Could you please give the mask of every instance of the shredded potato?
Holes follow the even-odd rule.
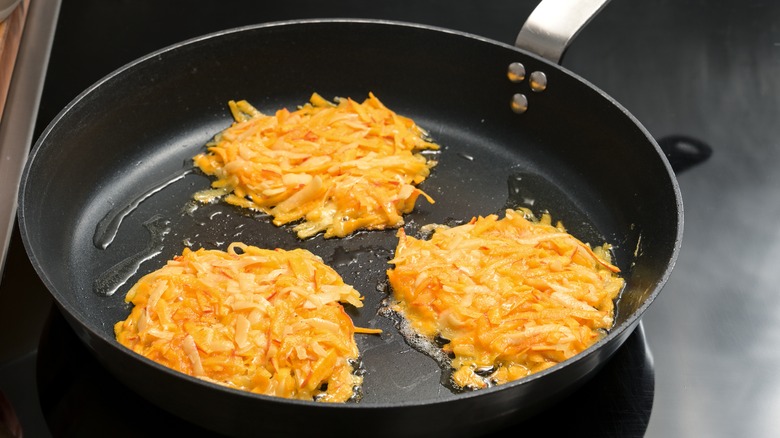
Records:
[[[402,214],[411,212],[418,197],[422,194],[430,203],[435,202],[415,186],[427,178],[436,161],[426,159],[419,151],[427,149],[436,150],[439,146],[426,140],[426,133],[410,119],[399,115],[388,109],[372,93],[362,104],[348,98],[331,103],[315,93],[307,104],[292,112],[282,109],[271,115],[264,115],[245,101],[228,102],[236,122],[207,145],[207,151],[194,157],[194,164],[206,174],[216,177],[211,189],[196,193],[195,198],[206,203],[223,195],[226,203],[271,214],[277,226],[300,221],[294,228],[299,238],[306,238],[324,231],[324,237],[343,237],[361,229],[373,230],[398,227],[404,224]]]
[[[613,324],[614,301],[625,283],[617,274],[619,270],[609,262],[608,245],[593,249],[564,231],[562,224],[552,226],[549,214],[536,221],[529,212],[509,210],[500,221],[496,215],[476,218],[464,225],[455,227],[437,227],[429,240],[421,240],[405,235],[403,228],[398,231],[399,240],[394,258],[389,262],[394,265],[387,273],[396,303],[393,308],[408,320],[414,330],[432,340],[438,336],[448,342],[442,348],[452,359],[453,383],[462,388],[474,389],[515,380],[545,369],[574,356],[600,339]]]
[[[160,269],[145,276],[131,288],[125,299],[135,305],[128,318],[115,324],[116,340],[134,351],[175,370],[209,381],[230,387],[272,396],[342,403],[352,398],[363,381],[353,366],[359,355],[353,335],[356,331],[340,302],[362,307],[361,297],[355,289],[344,283],[339,275],[310,252],[300,249],[290,251],[262,249],[233,242],[226,251],[200,249],[194,252],[188,248]],[[372,333],[377,331],[365,329],[357,331]]]

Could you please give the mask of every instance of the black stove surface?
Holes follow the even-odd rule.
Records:
[[[777,436],[780,431],[780,379],[776,370],[780,359],[780,307],[776,285],[780,279],[780,232],[775,220],[780,214],[780,10],[780,1],[614,0],[582,31],[568,51],[563,65],[589,80],[625,106],[659,139],[687,139],[691,143],[708,145],[712,158],[678,173],[685,209],[685,233],[680,257],[670,280],[633,335],[600,373],[566,400],[531,419],[494,435],[505,436],[534,432],[566,436]],[[296,2],[103,0],[63,0],[36,128],[36,137],[71,99],[103,76],[142,55],[192,37],[237,26],[287,19],[327,17],[381,18],[429,24],[469,32],[510,44],[536,2],[527,0],[473,1],[412,0],[387,2],[301,0]],[[156,436],[156,432],[200,436],[208,433],[149,404],[109,375],[82,346],[55,307],[31,266],[16,229],[11,242],[0,288],[0,391],[17,416],[26,437],[67,436]],[[0,423],[15,432],[13,414],[0,402]],[[140,425],[124,414],[133,407],[155,421]]]

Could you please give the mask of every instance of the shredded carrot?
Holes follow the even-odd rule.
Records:
[[[427,140],[427,133],[410,119],[399,115],[387,108],[372,94],[361,104],[347,97],[332,104],[314,92],[309,102],[295,111],[280,109],[273,115],[264,115],[245,101],[230,101],[229,106],[235,122],[207,145],[207,151],[194,157],[194,164],[207,175],[216,177],[210,188],[194,195],[199,201],[208,202],[220,197],[230,204],[267,213],[273,216],[276,226],[299,222],[293,229],[301,239],[323,232],[325,237],[344,237],[360,229],[372,230],[398,227],[404,224],[402,215],[412,211],[420,194],[430,202],[435,202],[416,186],[428,177],[430,169],[437,163],[418,153],[423,150],[437,150],[439,146]]]
[[[383,330],[379,329],[365,328],[359,327],[355,327],[355,333],[364,334],[381,334]]]
[[[388,277],[396,303],[394,309],[406,318],[417,332],[431,339],[439,336],[448,342],[442,347],[452,357],[453,383],[461,388],[480,388],[522,378],[575,356],[603,337],[613,324],[614,302],[625,284],[616,274],[618,269],[609,262],[609,244],[592,249],[566,232],[562,225],[553,226],[548,214],[537,220],[527,211],[507,210],[503,220],[496,215],[475,218],[467,224],[450,228],[438,225],[429,240],[420,240],[406,235],[402,229],[398,231],[399,240]]]
[[[226,251],[200,249],[194,252],[188,248],[160,269],[145,276],[131,288],[126,297],[134,306],[128,318],[115,324],[116,340],[134,351],[177,371],[230,387],[272,396],[342,403],[354,397],[363,380],[353,366],[359,355],[353,334],[357,332],[375,332],[370,329],[356,329],[340,302],[362,307],[359,292],[344,283],[339,275],[310,252],[300,249],[289,251],[264,249],[233,242]]]

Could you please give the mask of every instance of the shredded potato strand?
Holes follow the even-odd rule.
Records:
[[[403,226],[402,214],[411,212],[418,197],[422,195],[432,204],[432,199],[415,186],[427,178],[436,161],[426,159],[419,151],[439,149],[437,145],[426,140],[426,133],[410,119],[399,115],[388,109],[372,93],[362,104],[348,98],[331,103],[315,93],[307,104],[292,112],[282,109],[271,115],[264,115],[245,101],[228,103],[236,122],[207,145],[207,151],[194,157],[194,164],[207,175],[216,177],[211,189],[196,193],[195,198],[206,203],[222,195],[227,203],[268,213],[274,217],[274,224],[280,225],[301,221],[293,228],[301,239],[323,232],[325,237],[343,237],[361,229],[383,229]]]
[[[135,305],[129,317],[115,325],[116,340],[134,351],[175,370],[226,386],[262,394],[289,398],[336,402],[348,401],[363,382],[350,362],[358,359],[359,353],[354,339],[355,327],[340,302],[362,307],[361,297],[355,289],[344,283],[339,275],[310,252],[300,249],[290,251],[262,249],[234,242],[226,251],[200,249],[195,252],[187,248],[162,268],[143,277],[127,294],[126,301]]]
[[[624,286],[624,281],[615,274],[620,270],[609,263],[609,245],[592,249],[564,231],[562,224],[553,227],[548,214],[538,221],[525,219],[528,212],[507,210],[505,218],[499,220],[496,215],[476,218],[467,224],[453,228],[437,227],[430,240],[419,240],[405,235],[403,229],[398,231],[399,241],[388,277],[397,304],[394,308],[408,320],[416,331],[432,339],[437,335],[449,341],[443,348],[452,358],[454,384],[464,388],[479,388],[518,379],[547,368],[572,357],[600,339],[613,324],[614,301]]]

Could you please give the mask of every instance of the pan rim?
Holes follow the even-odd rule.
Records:
[[[652,291],[637,310],[632,313],[621,325],[612,328],[606,336],[578,355],[545,370],[505,384],[473,391],[462,392],[442,399],[415,401],[357,403],[335,404],[280,398],[229,388],[174,371],[127,349],[94,328],[91,322],[78,313],[68,312],[70,318],[74,318],[93,336],[113,345],[126,354],[142,361],[166,373],[173,373],[191,382],[238,395],[277,403],[334,409],[405,408],[438,404],[499,392],[540,379],[600,351],[602,346],[621,336],[630,334],[646,311],[655,300],[670,276],[679,255],[682,241],[684,219],[682,196],[677,179],[668,160],[655,140],[641,123],[622,105],[602,90],[584,78],[562,66],[551,62],[535,54],[508,44],[466,32],[435,26],[402,21],[358,18],[315,18],[309,19],[276,21],[242,26],[209,33],[166,46],[123,65],[97,81],[76,96],[52,119],[36,141],[25,164],[17,198],[18,207],[17,212],[18,222],[24,247],[38,275],[61,308],[65,306],[64,296],[38,262],[39,258],[33,245],[26,218],[27,210],[25,201],[29,196],[27,189],[29,176],[38,156],[45,147],[48,138],[63,118],[102,85],[115,79],[134,67],[148,62],[180,48],[228,35],[261,29],[322,24],[343,24],[387,26],[416,29],[452,35],[511,50],[536,59],[552,68],[557,69],[593,90],[622,112],[642,133],[655,149],[667,172],[675,198],[677,209],[677,225],[675,242],[665,269],[652,286]]]

